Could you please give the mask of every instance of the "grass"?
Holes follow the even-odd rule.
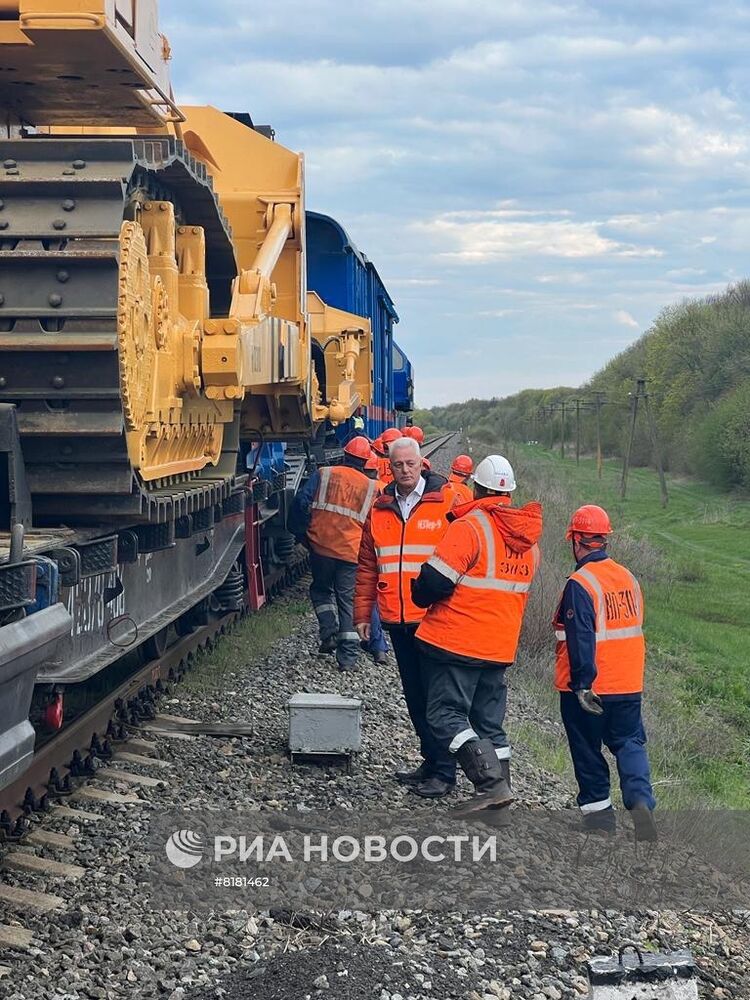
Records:
[[[559,540],[569,513],[582,502],[598,503],[607,508],[616,528],[610,551],[641,578],[645,596],[648,651],[646,690],[646,717],[654,776],[661,804],[680,807],[714,805],[736,808],[750,807],[750,770],[747,765],[750,743],[750,529],[750,500],[717,492],[705,484],[683,480],[669,481],[669,504],[661,508],[657,475],[646,469],[631,470],[626,500],[619,498],[620,466],[607,461],[600,482],[593,459],[582,459],[580,466],[535,446],[521,446],[515,457],[527,497],[538,496],[545,504],[546,526],[541,590],[530,606],[522,660],[547,646],[546,669],[551,670],[550,614],[559,583],[572,566],[569,547]]]
[[[280,636],[287,636],[297,627],[301,619],[310,609],[309,603],[296,596],[279,598],[267,604],[258,612],[247,617],[210,652],[203,652],[198,655],[194,668],[186,675],[182,687],[188,693],[207,695],[221,692],[239,667],[269,654],[278,642]]]

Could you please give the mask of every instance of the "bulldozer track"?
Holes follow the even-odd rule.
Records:
[[[0,182],[0,401],[15,403],[36,523],[91,523],[146,520],[161,522],[224,500],[235,488],[236,440],[229,441],[217,466],[144,483],[131,467],[125,436],[125,418],[132,403],[122,392],[122,345],[118,343],[118,288],[121,260],[120,231],[123,220],[134,217],[148,199],[171,201],[177,222],[204,228],[206,244],[206,277],[215,311],[226,310],[236,266],[229,226],[216,199],[208,173],[177,140],[67,139],[49,138],[3,142]],[[190,204],[189,218],[182,205]]]

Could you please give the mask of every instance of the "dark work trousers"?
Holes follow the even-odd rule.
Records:
[[[628,810],[641,803],[652,810],[655,806],[646,747],[646,735],[642,720],[641,697],[602,696],[604,711],[601,716],[592,715],[581,708],[575,692],[560,692],[561,717],[566,731],[576,778],[579,787],[578,804],[583,812],[593,812],[611,807],[609,767],[601,749],[605,745],[615,757],[624,805]]]
[[[362,643],[363,648],[370,654],[378,652],[386,653],[388,650],[388,644],[381,622],[379,611],[377,605],[374,605],[371,619],[371,634],[369,642]]]
[[[455,782],[456,768],[455,757],[442,748],[434,736],[427,722],[426,716],[427,702],[427,675],[423,666],[415,639],[416,625],[414,626],[392,626],[388,628],[399,670],[403,691],[410,718],[420,742],[420,752],[429,769],[431,774],[449,783]]]
[[[310,552],[310,562],[312,581],[310,588],[310,598],[318,620],[321,641],[337,636],[337,662],[343,666],[351,666],[356,662],[360,648],[359,637],[353,625],[353,599],[355,582],[356,564]]]
[[[420,649],[424,665],[428,672],[428,688],[427,721],[438,742],[454,755],[468,740],[490,740],[494,745],[499,759],[510,759],[511,752],[504,726],[507,699],[506,666],[487,663],[484,667],[452,661],[444,654],[437,656],[430,655],[427,644],[421,644]]]

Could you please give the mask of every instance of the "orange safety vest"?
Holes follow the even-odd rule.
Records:
[[[374,503],[370,517],[370,531],[377,567],[377,603],[382,621],[389,624],[416,624],[423,618],[425,611],[414,604],[411,598],[411,583],[419,574],[423,563],[432,553],[448,527],[447,515],[453,500],[452,494],[443,486],[439,491],[425,492],[406,522],[403,521],[395,495],[386,493]],[[360,560],[359,572],[368,572]]]
[[[459,655],[495,663],[512,664],[516,655],[522,623],[532,581],[540,561],[540,552],[535,540],[542,534],[541,506],[534,502],[523,508],[511,510],[495,496],[477,501],[470,511],[456,518],[428,563],[456,585],[451,596],[432,605],[418,629],[417,636],[426,643]],[[492,509],[505,512],[502,524],[498,524]],[[518,521],[518,531],[513,526],[513,521]]]
[[[592,598],[596,624],[595,664],[597,672],[592,688],[598,694],[628,694],[642,692],[645,666],[645,641],[643,631],[643,600],[640,586],[631,572],[610,558],[589,562],[568,577],[580,584]],[[555,687],[561,691],[570,691],[571,670],[560,606],[555,616],[556,660]]]
[[[448,480],[449,488],[453,491],[456,498],[455,505],[471,502],[474,498],[472,489],[466,483],[464,478],[454,473],[450,473]]]
[[[357,562],[363,527],[378,490],[377,483],[356,469],[345,466],[323,467],[320,471],[320,481],[311,506],[312,512],[307,536],[314,551],[319,554],[353,563]]]

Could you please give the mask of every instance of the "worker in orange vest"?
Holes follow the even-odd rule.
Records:
[[[422,762],[416,769],[396,772],[396,778],[422,797],[435,798],[449,794],[455,783],[455,759],[434,737],[426,721],[427,680],[416,648],[415,633],[424,613],[411,599],[411,584],[447,529],[447,515],[453,501],[444,477],[422,472],[420,446],[411,438],[400,438],[390,444],[390,457],[394,480],[374,503],[362,535],[354,598],[354,622],[363,642],[369,639],[372,610],[377,605],[384,627],[389,632],[398,666],[407,708],[420,743]]]
[[[335,653],[340,671],[356,669],[360,643],[353,622],[353,599],[356,568],[363,528],[377,492],[376,483],[365,475],[364,467],[371,454],[370,442],[363,436],[352,439],[344,448],[344,465],[332,467],[327,466],[315,472],[303,489],[295,497],[289,517],[288,527],[300,541],[304,536],[310,549],[311,576],[310,597],[318,620],[321,653]]]
[[[402,437],[401,431],[394,427],[385,430],[381,436],[382,448],[385,454],[379,459],[379,473],[378,478],[387,486],[393,479],[389,456],[389,445]]]
[[[475,788],[476,796],[456,809],[458,816],[489,808],[503,808],[511,803],[510,761],[511,751],[504,726],[507,695],[506,672],[515,660],[524,613],[539,560],[538,542],[542,532],[542,507],[534,501],[521,508],[511,507],[511,496],[516,487],[514,471],[505,457],[492,454],[479,463],[474,478],[474,498],[468,503],[454,506],[448,517],[451,526],[423,566],[411,592],[415,604],[428,609],[415,636],[429,679],[427,720],[436,739],[456,757]]]
[[[473,471],[473,463],[471,458],[467,455],[458,455],[453,461],[448,479],[449,484],[455,495],[457,504],[470,502],[473,498],[472,488],[469,486],[468,481]]]
[[[642,695],[645,666],[644,613],[641,589],[632,573],[607,554],[607,537],[613,532],[607,511],[595,505],[583,505],[573,514],[565,537],[572,542],[576,567],[565,585],[555,617],[556,659],[555,686],[560,693],[560,706],[579,789],[578,799],[584,829],[610,833],[615,831],[616,820],[610,796],[610,773],[601,749],[604,744],[615,756],[624,806],[631,812],[637,840],[655,840],[657,834],[652,812],[655,807],[642,715]]]

